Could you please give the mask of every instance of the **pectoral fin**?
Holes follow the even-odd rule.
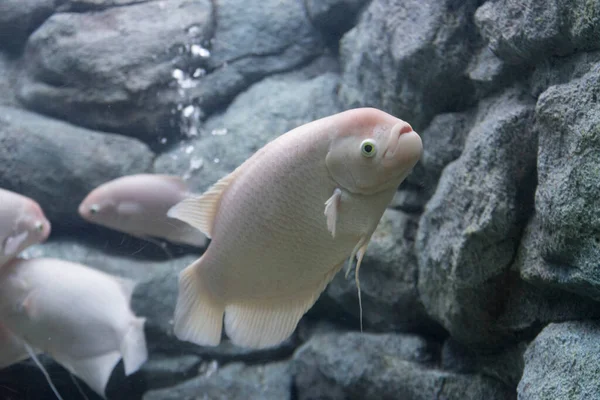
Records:
[[[338,214],[341,197],[342,193],[340,189],[336,188],[333,193],[333,194],[325,203],[325,209],[324,214],[326,217],[327,227],[333,238],[335,238]]]
[[[352,264],[355,258],[357,259],[355,270],[355,280],[357,288],[358,297],[359,303],[359,312],[360,326],[361,332],[363,331],[362,312],[362,304],[359,274],[360,267],[370,241],[370,236],[361,239],[354,249],[351,255],[345,275],[346,279],[351,271]]]
[[[12,235],[6,238],[4,242],[3,249],[3,255],[7,256],[11,255],[15,255],[18,251],[20,246],[25,242],[28,236],[28,232],[26,231],[20,233]]]

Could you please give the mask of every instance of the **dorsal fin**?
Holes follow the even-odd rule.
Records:
[[[222,195],[224,191],[236,177],[238,175],[239,167],[219,180],[205,192],[199,196],[192,196],[185,199],[174,206],[167,212],[167,216],[183,221],[204,233],[208,238],[212,238],[212,230],[214,218],[217,212]]]

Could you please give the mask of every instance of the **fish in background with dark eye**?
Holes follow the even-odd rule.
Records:
[[[398,187],[422,156],[422,140],[408,123],[378,109],[362,108],[347,111],[303,125],[271,141],[230,174],[220,180],[201,196],[187,198],[170,210],[168,214],[198,228],[212,240],[203,256],[179,274],[179,295],[175,311],[174,332],[178,338],[202,345],[218,345],[221,339],[223,316],[226,333],[234,344],[247,347],[260,348],[275,346],[290,336],[305,312],[313,305],[320,294],[349,257],[351,262],[357,257],[356,280],[359,291],[358,270],[370,239]]]
[[[162,238],[174,243],[199,247],[205,247],[207,242],[206,236],[196,229],[184,222],[167,216],[167,212],[171,207],[190,196],[187,185],[182,179],[176,176],[156,174],[135,174],[121,177],[105,183],[99,186],[89,193],[79,206],[78,211],[81,217],[87,221],[129,234],[133,236],[153,242],[153,238]]]
[[[50,234],[51,230],[51,225],[38,203],[30,198],[8,190],[0,189],[0,267],[16,256],[27,247],[44,242]]]

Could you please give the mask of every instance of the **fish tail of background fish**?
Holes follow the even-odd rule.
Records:
[[[126,375],[130,375],[139,369],[143,363],[147,360],[148,354],[144,331],[145,318],[136,318],[131,323],[129,329],[121,341],[120,349],[122,356]]]
[[[197,271],[203,257],[183,270],[179,276],[179,293],[175,312],[174,325],[174,333],[181,340],[193,342],[200,345],[215,346],[220,343],[225,305],[204,286]]]

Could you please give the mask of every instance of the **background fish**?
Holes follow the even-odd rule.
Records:
[[[137,174],[118,178],[101,185],[88,194],[79,207],[79,213],[85,220],[141,238],[148,239],[152,237],[163,238],[171,242],[201,247],[206,246],[207,238],[201,232],[182,221],[168,217],[167,212],[171,207],[189,196],[187,185],[181,178],[175,176],[154,174]]]
[[[38,203],[30,198],[11,191],[0,189],[0,267],[29,246],[43,242],[48,238],[51,230],[51,224],[47,219]]]
[[[148,357],[143,327],[146,319],[136,317],[131,310],[129,304],[134,285],[131,281],[114,277],[86,266],[56,259],[40,258],[31,260],[16,259],[6,264],[0,272],[0,319],[8,330],[34,349],[46,353],[76,376],[88,384],[93,390],[102,395],[112,371],[119,360],[123,358],[126,375],[136,372]],[[24,354],[16,352],[15,362]]]
[[[219,181],[201,197],[186,199],[169,211],[169,215],[183,220],[200,229],[213,240],[200,259],[181,272],[179,280],[180,290],[175,315],[175,333],[178,338],[204,345],[216,345],[220,342],[224,313],[226,333],[236,345],[259,348],[277,345],[291,335],[301,317],[314,303],[322,291],[348,258],[358,257],[357,271],[372,234],[398,186],[416,164],[422,152],[421,140],[408,123],[379,110],[366,108],[347,111],[303,125],[279,137],[262,148],[233,172]]]

